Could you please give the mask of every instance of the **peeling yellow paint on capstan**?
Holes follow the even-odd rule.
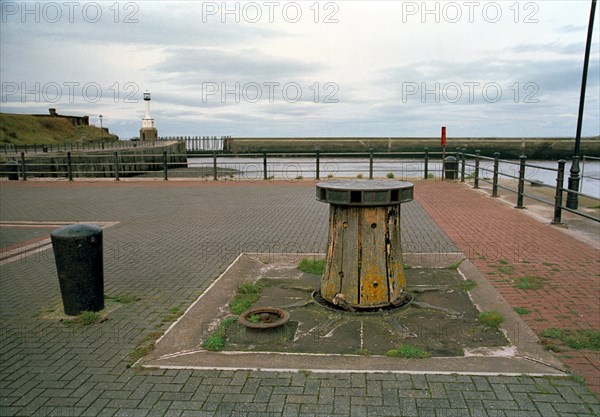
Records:
[[[321,296],[331,302],[338,293],[343,293],[346,302],[352,307],[367,308],[386,306],[401,298],[406,285],[403,269],[400,243],[400,226],[398,221],[399,209],[392,207],[372,207],[360,209],[354,207],[332,206],[330,211],[329,238],[326,257],[326,267],[321,283]]]

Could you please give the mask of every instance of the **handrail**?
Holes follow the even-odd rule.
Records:
[[[226,176],[239,179],[268,180],[275,178],[294,179],[304,178],[307,174],[318,180],[325,177],[340,176],[406,178],[420,177],[425,180],[453,173],[448,179],[454,178],[462,182],[473,180],[473,188],[479,188],[480,181],[492,185],[492,196],[498,196],[498,188],[517,194],[517,208],[524,208],[523,201],[525,197],[547,204],[551,202],[526,190],[525,182],[555,190],[555,213],[553,223],[561,223],[562,196],[565,192],[599,201],[598,197],[578,191],[567,190],[564,186],[564,161],[558,161],[558,169],[528,162],[524,156],[518,161],[501,159],[497,152],[494,157],[481,156],[479,151],[468,154],[464,148],[444,155],[455,157],[453,161],[441,159],[442,153],[425,151],[399,152],[375,152],[371,149],[359,152],[258,152],[246,154],[224,154],[216,150],[197,155],[191,163],[187,158],[189,153],[172,153],[159,146],[155,147],[156,151],[136,152],[135,148],[147,149],[167,141],[154,141],[142,145],[136,144],[118,149],[102,149],[100,144],[90,151],[68,150],[68,145],[51,152],[22,152],[7,156],[10,161],[0,166],[0,176],[25,181],[36,177],[65,178],[71,181],[75,178],[104,177],[118,179],[139,175],[161,175],[164,180],[191,173],[205,180],[217,180]],[[528,179],[528,169],[557,173],[556,186]],[[516,189],[499,183],[500,178],[515,180],[518,184]],[[570,209],[566,211],[597,221],[595,217],[577,210]],[[485,178],[492,172],[492,179]],[[299,160],[290,162],[286,158]],[[593,178],[583,175],[582,169],[582,178]],[[501,171],[501,166],[508,169]],[[586,157],[595,160],[600,158]]]
[[[554,168],[543,166],[536,164],[528,164],[525,155],[521,157],[519,162],[501,160],[498,153],[495,154],[495,158],[484,157],[479,155],[479,151],[474,154],[469,154],[464,151],[460,153],[462,161],[462,171],[461,180],[464,181],[464,173],[465,167],[471,167],[475,168],[469,176],[473,178],[473,188],[479,188],[479,182],[482,181],[492,185],[492,189],[491,194],[493,198],[498,196],[498,189],[504,189],[517,194],[517,201],[516,208],[525,208],[523,202],[525,197],[550,205],[554,205],[554,215],[553,224],[562,224],[561,213],[564,208],[562,204],[563,194],[565,192],[599,201],[598,197],[587,194],[580,191],[571,191],[564,187],[565,163],[567,162],[563,160],[558,161],[558,167]],[[526,179],[526,173],[528,168],[538,169],[557,173],[556,184],[554,187],[548,184],[540,183],[536,185],[548,188],[553,188],[555,191],[554,203],[536,195],[525,191],[525,182],[530,181],[533,185],[534,181]],[[504,172],[500,172],[499,167],[499,162],[507,163],[513,165],[519,165],[518,175],[514,175]],[[516,190],[499,183],[499,177],[512,179],[518,181],[518,186]],[[590,215],[579,210],[569,209],[567,211],[595,221],[600,221],[600,218]],[[494,173],[491,181],[480,177],[481,171]],[[493,161],[493,168],[480,166],[480,160]],[[474,163],[466,163],[466,157],[474,158]]]

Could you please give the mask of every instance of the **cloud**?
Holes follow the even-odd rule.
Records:
[[[169,50],[166,56],[162,62],[151,67],[151,70],[170,76],[174,76],[178,82],[191,85],[197,85],[205,81],[253,81],[257,82],[284,81],[307,77],[316,72],[324,65],[320,63],[308,62],[302,59],[292,59],[266,54],[256,49],[218,49],[211,47],[204,48],[178,48]]]
[[[203,7],[222,7],[222,2],[95,2],[103,13],[97,22],[82,14],[83,2],[78,7],[71,23],[63,13],[62,20],[53,23],[50,14],[40,14],[38,23],[31,16],[9,15],[0,26],[0,67],[2,82],[42,90],[53,82],[63,86],[62,98],[51,103],[41,95],[3,95],[2,111],[46,113],[48,107],[56,107],[61,114],[103,114],[107,125],[122,137],[137,136],[143,111],[142,92],[148,88],[152,93],[152,114],[161,135],[308,136],[312,135],[363,136],[436,135],[441,124],[449,124],[455,136],[566,136],[573,133],[578,103],[589,1],[568,2],[536,1],[536,24],[523,24],[523,19],[535,9],[522,3],[517,21],[513,2],[498,2],[503,11],[502,20],[493,24],[483,18],[479,7],[472,23],[464,17],[459,23],[435,22],[435,16],[415,15],[403,22],[402,2],[332,2],[339,10],[319,2],[320,18],[315,21],[313,2],[301,3],[303,20],[295,24],[281,18],[281,6],[274,22],[264,21],[254,24],[228,15],[224,24],[222,14],[207,15]],[[594,42],[589,74],[584,134],[598,135],[600,90],[599,45]],[[103,92],[100,100],[91,100],[82,89],[88,83],[97,83]],[[338,23],[324,25],[323,20],[333,10]],[[78,83],[70,96],[63,83]],[[27,7],[50,8],[49,3],[36,2]],[[494,94],[499,86],[502,94],[496,101]],[[462,98],[453,101],[459,87]],[[22,2],[3,2],[7,4],[21,6]],[[228,4],[244,7],[244,2]]]

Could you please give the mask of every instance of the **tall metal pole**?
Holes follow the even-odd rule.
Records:
[[[575,142],[574,154],[568,182],[568,189],[570,190],[567,196],[566,206],[571,209],[578,209],[578,195],[570,191],[579,192],[580,176],[580,169],[579,165],[580,155],[580,146],[585,98],[589,61],[592,39],[596,5],[596,0],[592,0],[588,29],[582,78],[577,128]]]

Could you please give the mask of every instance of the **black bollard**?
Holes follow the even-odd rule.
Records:
[[[8,161],[6,164],[6,170],[8,175],[8,180],[18,180],[19,178],[19,163],[16,161]]]
[[[458,179],[458,162],[457,158],[452,156],[449,156],[444,159],[443,167],[445,172],[445,179],[448,180],[453,180]]]
[[[86,224],[74,224],[51,231],[51,237],[63,302],[65,315],[77,315],[84,311],[98,311],[104,309],[103,256],[102,229],[97,226]]]

